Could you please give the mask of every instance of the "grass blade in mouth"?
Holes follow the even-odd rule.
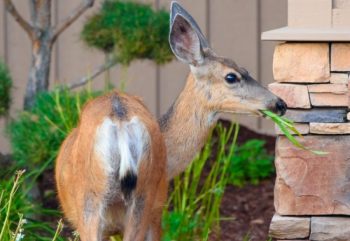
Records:
[[[261,112],[266,116],[270,118],[273,122],[275,122],[280,129],[291,143],[297,147],[302,149],[307,150],[317,155],[325,155],[329,152],[325,152],[316,150],[311,150],[310,148],[306,147],[299,142],[293,135],[294,134],[298,135],[298,136],[302,137],[301,133],[295,128],[294,123],[294,122],[284,117],[282,117],[268,110],[262,110]]]

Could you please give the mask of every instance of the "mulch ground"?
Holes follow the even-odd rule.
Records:
[[[248,234],[250,241],[266,241],[268,238],[268,230],[271,219],[274,212],[273,203],[273,196],[274,176],[271,179],[263,181],[258,185],[247,185],[242,188],[232,186],[228,186],[225,192],[221,206],[220,211],[223,217],[234,218],[230,220],[221,222],[221,235],[219,236],[213,234],[210,238],[211,241],[242,241]],[[42,199],[46,208],[51,208],[56,209],[58,206],[55,196],[51,194],[55,189],[53,175],[52,171],[43,174],[39,181],[39,186],[42,195]],[[270,154],[274,154],[275,138],[270,136],[262,135],[241,126],[237,142],[240,144],[252,139],[262,139],[266,141],[266,148]],[[71,232],[70,228],[65,228],[64,233],[70,236]],[[229,122],[221,122],[225,126],[229,126]],[[56,223],[57,220],[50,220]]]

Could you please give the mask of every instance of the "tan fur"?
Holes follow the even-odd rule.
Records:
[[[191,71],[187,79],[185,87],[173,105],[163,117],[159,121],[162,132],[164,136],[167,148],[168,167],[167,168],[169,180],[181,173],[191,162],[196,154],[203,146],[206,141],[211,129],[223,113],[247,113],[257,115],[261,115],[261,110],[270,110],[283,115],[287,107],[284,102],[265,88],[250,76],[246,70],[238,66],[235,62],[230,59],[218,56],[210,47],[208,42],[193,17],[179,4],[175,0],[171,4],[169,44],[176,57],[184,63],[189,65]]]
[[[56,163],[56,179],[59,198],[64,214],[80,234],[81,240],[100,240],[118,232],[124,232],[124,240],[143,241],[150,231],[154,241],[160,240],[161,234],[161,216],[167,192],[166,161],[166,154],[164,141],[156,121],[138,98],[116,92],[94,99],[87,104],[81,114],[79,125],[66,139],[62,145]],[[99,157],[94,151],[94,146],[96,131],[106,117],[110,118],[116,123],[121,121],[112,110],[113,96],[119,96],[122,101],[126,103],[127,119],[137,115],[150,134],[151,143],[147,148],[149,155],[143,158],[139,167],[137,185],[129,201],[123,199],[119,190],[107,190],[115,187],[115,179],[107,176],[102,162]]]

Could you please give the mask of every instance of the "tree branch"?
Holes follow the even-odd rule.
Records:
[[[12,2],[12,0],[4,0],[5,6],[7,10],[13,17],[17,23],[21,26],[31,39],[33,38],[33,29],[32,27],[19,13]]]
[[[94,70],[91,75],[87,76],[84,77],[70,84],[66,85],[67,88],[72,89],[82,86],[86,84],[90,81],[94,79],[102,73],[115,65],[118,62],[115,60],[111,60],[106,63],[101,65]]]
[[[69,16],[68,16],[59,23],[53,28],[52,41],[53,43],[61,33],[67,28],[77,19],[89,8],[92,7],[95,1],[96,0],[83,0],[83,2],[81,2],[79,6],[72,11]]]

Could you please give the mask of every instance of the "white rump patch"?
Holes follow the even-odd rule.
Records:
[[[97,130],[96,134],[95,151],[101,159],[107,173],[112,173],[119,169],[119,179],[122,179],[128,172],[132,172],[137,175],[140,161],[148,145],[150,140],[148,132],[144,125],[137,117],[133,117],[130,121],[117,121],[113,122],[110,118],[106,118]]]

